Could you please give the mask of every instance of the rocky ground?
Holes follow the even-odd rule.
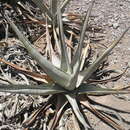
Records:
[[[92,13],[92,16],[95,17],[93,22],[102,27],[105,29],[104,34],[105,34],[105,38],[102,42],[106,44],[108,47],[112,42],[113,40],[120,36],[123,31],[128,27],[130,26],[130,0],[96,0]],[[120,70],[124,70],[129,63],[130,65],[130,29],[121,41],[112,52],[112,53],[109,57],[109,65],[114,68]],[[104,98],[96,98],[97,101],[107,104],[107,105],[123,109],[128,110],[130,111],[130,102],[121,101],[112,96],[107,96]],[[81,14],[85,12],[88,6],[89,0],[80,0],[80,2],[77,0],[75,0],[70,3],[72,3],[68,8],[73,12],[77,12]],[[107,84],[106,86],[113,87],[118,87],[129,86],[130,84],[130,69],[128,69],[126,73],[121,79],[116,82]],[[105,124],[100,122],[100,121],[93,119],[93,123],[95,124],[95,129],[98,130],[107,129],[105,130],[110,130],[113,128],[108,128]],[[130,118],[129,115],[124,115],[125,119],[130,122]],[[124,127],[128,130],[130,129],[130,125]],[[128,95],[127,96],[130,100],[130,95]],[[92,118],[92,115],[89,116]]]

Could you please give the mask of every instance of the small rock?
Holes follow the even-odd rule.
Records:
[[[128,66],[130,67],[130,62],[128,62]]]
[[[118,23],[113,23],[113,28],[116,29],[120,26],[119,25]]]

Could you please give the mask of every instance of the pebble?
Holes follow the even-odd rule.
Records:
[[[128,66],[130,67],[130,62],[128,62]]]
[[[117,23],[113,23],[112,25],[114,29],[117,29],[119,26],[119,24]]]

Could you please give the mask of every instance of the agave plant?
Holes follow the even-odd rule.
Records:
[[[84,21],[81,31],[80,38],[78,41],[78,46],[74,54],[71,57],[66,43],[65,38],[64,28],[62,18],[62,13],[66,4],[70,0],[65,0],[61,6],[57,6],[57,0],[51,0],[51,4],[50,9],[43,4],[41,4],[42,0],[32,0],[41,10],[46,16],[46,25],[47,23],[46,29],[48,42],[50,42],[49,38],[50,38],[49,32],[48,25],[51,24],[52,33],[55,39],[55,42],[59,56],[58,58],[60,65],[56,66],[55,63],[51,63],[51,60],[47,60],[44,56],[40,54],[30,42],[21,32],[8,16],[6,13],[5,17],[11,27],[17,35],[19,39],[23,44],[26,49],[31,56],[38,64],[46,74],[52,81],[47,83],[43,83],[40,85],[16,85],[12,84],[8,85],[3,85],[5,84],[0,85],[0,92],[6,92],[20,94],[46,95],[52,95],[48,100],[48,102],[41,108],[36,111],[35,112],[32,117],[31,117],[25,122],[23,124],[24,127],[29,127],[30,124],[35,121],[36,117],[42,112],[45,112],[51,104],[55,105],[56,109],[52,124],[50,129],[55,129],[58,125],[59,121],[61,118],[63,113],[68,105],[69,103],[79,123],[81,128],[86,130],[89,129],[93,129],[82,109],[84,105],[81,100],[85,100],[89,103],[86,108],[109,125],[110,126],[116,129],[124,129],[119,124],[106,115],[103,114],[91,105],[93,101],[89,97],[89,95],[98,96],[114,94],[123,94],[130,93],[130,90],[120,89],[109,89],[100,84],[96,84],[92,82],[90,84],[88,81],[92,76],[93,74],[99,67],[112,50],[119,42],[124,35],[128,30],[129,28],[126,29],[120,37],[116,40],[91,64],[87,67],[83,67],[84,59],[82,53],[84,45],[84,41],[86,32],[86,29],[88,26],[89,17],[95,0],[92,0],[89,7],[86,15]]]

